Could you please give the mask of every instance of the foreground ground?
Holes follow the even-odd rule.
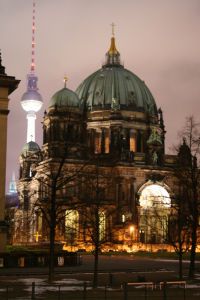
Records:
[[[179,286],[173,285],[167,288],[166,292],[159,288],[159,282],[164,281],[174,281],[178,280],[177,272],[178,270],[178,262],[174,260],[154,259],[141,257],[125,256],[100,256],[99,268],[100,272],[99,277],[99,289],[91,290],[93,263],[93,256],[89,255],[83,256],[81,265],[73,267],[57,268],[54,285],[48,286],[47,275],[48,270],[43,268],[23,269],[0,269],[0,299],[19,299],[17,300],[31,299],[32,287],[32,282],[35,282],[35,299],[78,299],[116,299],[125,299],[127,291],[127,299],[130,300],[154,299],[159,300],[164,299],[175,300],[184,299],[193,300],[200,299],[200,262],[197,262],[196,272],[194,281],[188,281],[187,277],[189,262],[185,261],[183,264],[184,274],[184,278],[187,282],[187,287],[185,290],[183,284]],[[156,286],[156,290],[152,291],[152,286],[149,285],[146,289],[141,283],[142,281],[153,282]],[[128,286],[127,290],[123,289],[123,282],[138,282],[138,286]]]

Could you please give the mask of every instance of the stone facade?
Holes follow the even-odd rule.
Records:
[[[102,250],[126,250],[131,251],[137,248],[143,249],[147,245],[155,244],[159,249],[165,242],[167,227],[167,219],[171,204],[173,200],[174,186],[173,170],[176,160],[175,156],[165,154],[165,128],[161,109],[157,110],[153,97],[143,81],[120,65],[119,53],[116,48],[112,37],[111,47],[106,55],[107,59],[106,64],[101,69],[86,79],[77,90],[77,95],[65,87],[52,97],[48,110],[44,115],[43,126],[43,144],[40,151],[38,144],[31,142],[26,144],[20,156],[20,179],[18,184],[19,198],[19,207],[16,211],[14,243],[34,242],[36,233],[38,233],[40,242],[49,241],[49,229],[44,210],[48,210],[52,198],[54,196],[57,222],[56,229],[56,241],[64,243],[66,249],[92,249],[91,237],[87,236],[92,227],[92,215],[98,214],[98,233]],[[156,207],[159,211],[160,222],[156,221],[154,211]]]

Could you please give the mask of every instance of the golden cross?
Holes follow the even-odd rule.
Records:
[[[36,242],[40,241],[39,240],[39,237],[42,236],[42,235],[38,233],[38,230],[35,235],[34,234]]]
[[[116,26],[113,22],[110,24],[112,28],[112,36],[114,37],[115,34],[114,29],[115,25]]]

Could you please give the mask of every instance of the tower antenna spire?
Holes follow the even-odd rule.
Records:
[[[32,18],[32,52],[31,67],[31,73],[34,73],[35,67],[35,32],[36,28],[35,24],[36,18],[35,16],[36,12],[36,0],[33,0]]]
[[[36,30],[35,24],[36,2],[36,0],[33,0],[32,23],[32,51],[31,66],[31,70],[27,76],[27,90],[23,95],[21,99],[21,104],[23,109],[26,111],[27,115],[27,142],[31,141],[35,142],[35,126],[36,114],[41,108],[43,104],[43,101],[41,96],[38,91],[37,83],[38,79],[36,75],[35,74],[35,28]]]

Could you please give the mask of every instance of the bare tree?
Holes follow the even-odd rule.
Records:
[[[103,245],[112,241],[112,218],[115,212],[115,204],[113,198],[113,184],[112,167],[110,168],[110,172],[105,171],[105,169],[102,164],[102,161],[100,155],[96,155],[84,171],[83,185],[83,189],[82,194],[80,197],[80,203],[78,204],[78,208],[81,214],[80,223],[81,230],[81,234],[85,243],[90,244],[94,250],[93,249],[94,259],[94,266],[93,287],[98,287],[98,273],[99,253]]]
[[[178,185],[181,187],[184,187],[184,192],[187,204],[186,211],[189,217],[191,232],[191,241],[190,258],[189,277],[192,278],[194,277],[195,263],[196,250],[197,242],[197,235],[198,225],[200,197],[199,193],[200,175],[198,164],[200,144],[200,135],[199,126],[200,124],[195,121],[194,117],[187,117],[185,126],[179,135],[182,135],[183,139],[183,143],[178,151],[178,163],[177,167],[174,172],[174,174],[178,181]]]
[[[171,245],[172,245],[174,249],[176,254],[178,255],[179,263],[179,279],[181,280],[183,276],[183,271],[182,264],[183,254],[187,252],[190,248],[191,242],[191,233],[190,226],[189,217],[185,212],[183,199],[184,201],[184,194],[179,194],[172,205],[170,214],[168,218],[168,237],[167,242]]]
[[[35,182],[36,180],[39,186],[39,190],[37,191],[33,207],[35,212],[41,214],[44,218],[48,229],[50,244],[49,249],[50,253],[49,268],[49,281],[52,282],[54,275],[54,261],[55,247],[56,229],[59,224],[63,223],[66,218],[66,209],[72,207],[76,201],[72,188],[76,185],[79,177],[84,166],[81,162],[76,168],[67,163],[64,157],[60,159],[52,160],[46,162],[41,165],[41,169],[39,168],[35,177]]]
[[[50,254],[49,266],[49,281],[53,281],[54,271],[54,258],[56,234],[58,233],[57,228],[62,225],[66,217],[66,209],[70,207],[76,200],[73,188],[76,184],[84,165],[82,158],[87,159],[86,151],[87,147],[85,139],[85,123],[80,119],[81,111],[75,107],[66,107],[63,114],[63,107],[51,107],[44,116],[43,127],[44,133],[43,137],[44,141],[42,152],[38,151],[29,151],[21,154],[20,183],[22,191],[24,185],[26,190],[30,190],[28,198],[30,205],[30,210],[35,219],[35,215],[43,217],[46,228],[45,234],[50,240],[49,249]]]

